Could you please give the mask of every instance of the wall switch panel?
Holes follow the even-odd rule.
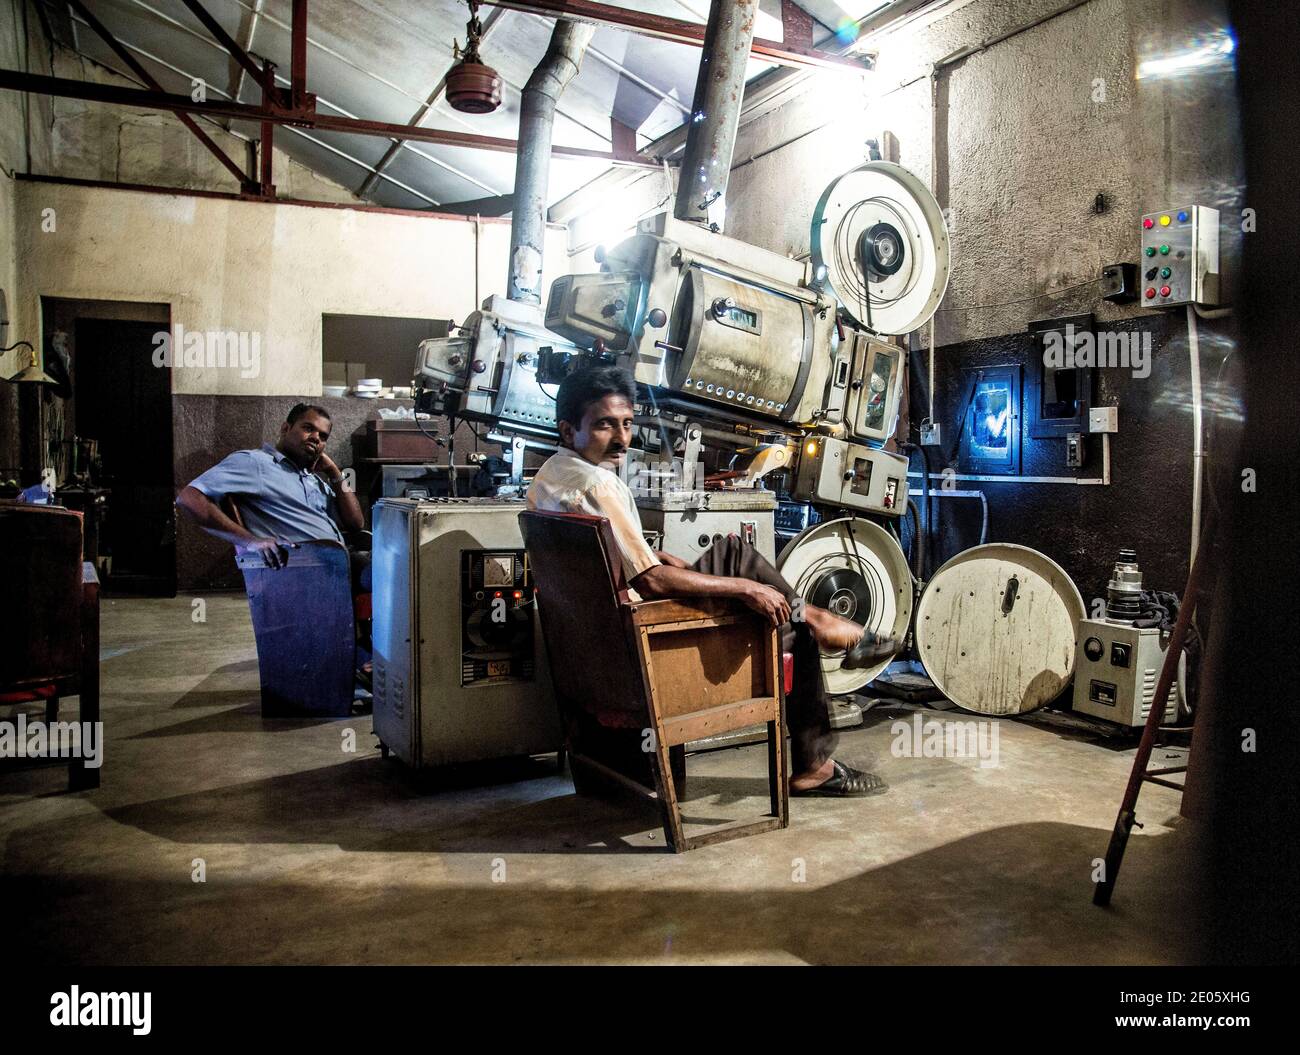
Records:
[[[1118,406],[1104,406],[1102,407],[1093,407],[1089,409],[1089,433],[1118,433]]]
[[[1212,305],[1219,302],[1219,210],[1202,206],[1188,205],[1148,213],[1142,217],[1142,250],[1139,258],[1141,302],[1146,307],[1164,307],[1193,304]]]

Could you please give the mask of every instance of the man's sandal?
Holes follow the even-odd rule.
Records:
[[[856,645],[847,651],[841,667],[848,670],[860,669],[873,666],[897,653],[899,649],[899,642],[894,636],[881,636],[867,629]]]
[[[877,775],[857,770],[842,764],[836,760],[832,760],[833,772],[831,777],[823,783],[807,789],[790,789],[791,797],[862,797],[882,793],[888,790],[888,785]]]

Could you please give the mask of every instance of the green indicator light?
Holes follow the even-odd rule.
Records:
[[[1161,255],[1167,255],[1170,251],[1170,247],[1166,244],[1160,246],[1160,251]]]
[[[1154,247],[1149,246],[1144,249],[1145,254],[1149,257],[1154,256],[1156,251]]]

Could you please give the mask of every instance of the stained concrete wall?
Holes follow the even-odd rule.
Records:
[[[229,170],[171,113],[61,98],[52,100],[49,127],[53,147],[50,167],[35,167],[32,171],[66,177],[238,193],[241,185]],[[278,196],[318,201],[361,203],[350,190],[320,176],[277,148],[274,152],[273,176]],[[74,51],[55,45],[51,65],[55,76],[131,88],[139,86]],[[240,168],[246,168],[246,140],[205,119],[199,119],[202,128]],[[357,167],[357,186],[365,178],[366,170]],[[293,134],[282,130],[279,142]]]
[[[737,147],[728,204],[728,234],[779,252],[803,255],[809,251],[809,223],[818,195],[832,176],[866,159],[863,141],[888,129],[900,140],[900,163],[930,185],[949,216],[953,274],[937,325],[937,346],[1021,330],[1033,318],[1095,309],[1102,320],[1135,317],[1146,309],[1102,303],[1092,285],[1055,297],[1052,292],[1093,282],[1106,263],[1135,259],[1139,219],[1144,211],[1189,200],[1220,207],[1227,273],[1239,254],[1241,194],[1235,103],[1229,62],[1169,80],[1138,75],[1144,61],[1213,44],[1226,23],[1218,3],[1199,0],[1092,0],[945,68],[938,79],[938,166],[931,164],[931,64],[960,49],[1015,31],[1065,6],[1062,0],[957,0],[935,21],[902,29],[877,41],[878,65],[861,89],[819,73],[804,96],[745,128]],[[804,136],[747,165],[746,158]],[[1105,195],[1104,212],[1092,211],[1098,193]]]
[[[504,288],[509,244],[509,224],[332,208],[322,208],[23,181],[17,187],[19,281],[14,314],[24,332],[37,332],[40,296],[169,303],[173,325],[190,332],[231,331],[258,336],[261,368],[254,377],[239,369],[199,366],[173,368],[173,392],[190,394],[313,395],[321,391],[321,315],[329,313],[464,319],[481,299]],[[548,280],[565,269],[564,231],[553,228],[548,235]],[[54,230],[44,230],[42,218],[54,216]]]
[[[0,95],[0,287],[5,294],[10,325],[0,348],[24,339],[36,344],[37,335],[20,327],[13,318],[13,304],[17,293],[18,271],[16,232],[17,193],[14,174],[27,169],[29,162],[34,165],[49,164],[52,143],[48,131],[50,101],[4,90]],[[38,21],[30,12],[23,18],[24,0],[0,0],[0,64],[11,69],[39,68],[40,58],[49,48]],[[0,383],[0,479],[16,478],[20,459],[18,427],[18,393],[14,386]],[[26,348],[0,354],[0,376],[9,377],[28,363]]]

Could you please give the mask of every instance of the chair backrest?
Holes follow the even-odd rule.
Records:
[[[626,607],[627,589],[611,528],[605,518],[581,514],[526,511],[518,516],[532,574],[537,589],[541,626],[548,653],[554,687],[560,700],[590,713],[645,711],[644,691]]]
[[[8,586],[6,600],[0,607],[0,684],[14,687],[78,675],[81,661],[82,518],[79,513],[58,507],[0,501],[0,580]]]

